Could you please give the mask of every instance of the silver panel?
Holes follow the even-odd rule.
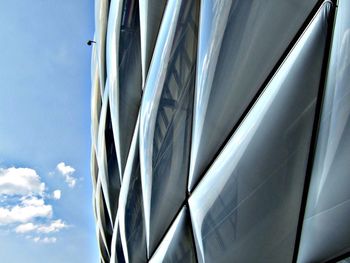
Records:
[[[196,52],[196,25],[199,1],[176,0],[169,2],[166,8],[149,72],[142,100],[140,124],[140,157],[143,199],[145,215],[146,231],[148,250],[148,255],[152,254],[157,244],[185,199],[188,168],[192,111],[192,106],[194,83],[194,76]]]
[[[96,220],[97,229],[96,234],[97,232],[97,238],[100,250],[100,254],[103,259],[107,262],[109,261],[110,254],[109,245],[110,245],[107,240],[105,230],[106,232],[107,227],[106,226],[106,217],[108,220],[108,216],[104,208],[103,201],[102,188],[100,179],[98,179],[95,194]]]
[[[199,32],[198,57],[193,131],[192,138],[190,171],[189,180],[189,191],[196,184],[207,168],[247,107],[250,102],[288,46],[315,5],[317,0],[250,0],[202,0],[201,5]]]
[[[122,248],[122,244],[120,232],[119,223],[117,219],[116,221],[113,228],[113,233],[111,245],[111,250],[112,248],[110,260],[111,263],[115,263],[120,262],[118,263],[124,262],[128,262],[124,256],[123,250]],[[118,213],[117,218],[119,218],[119,210]]]
[[[328,33],[333,21],[333,11],[330,1],[308,0],[168,0],[95,0],[95,31],[91,62],[91,172],[93,187],[93,205],[100,256],[100,262],[212,262],[291,262],[294,255],[299,262],[316,262],[345,257],[350,250],[349,234],[350,199],[347,169],[350,158],[349,96],[350,70],[350,5],[348,0],[331,1],[339,3],[333,40]],[[311,177],[310,188],[305,183],[306,168]],[[332,43],[330,61],[326,60],[328,53],[329,43]],[[302,220],[305,201],[307,201],[304,226]],[[318,96],[323,88],[326,76],[325,94]]]
[[[121,239],[126,262],[147,262],[146,247],[146,239],[144,222],[143,211],[143,206],[141,186],[141,180],[139,158],[139,122],[138,120],[135,130],[126,166],[119,200],[119,220]]]
[[[107,158],[106,147],[105,134],[106,122],[108,107],[108,103],[103,103],[100,115],[98,131],[97,146],[97,151],[96,156],[99,169],[98,170],[98,177],[101,183],[102,188],[103,198],[106,204],[109,218],[112,223],[113,221],[110,196],[109,189],[108,171],[107,164]],[[108,102],[108,93],[109,89],[104,89],[104,100]]]
[[[326,86],[316,151],[303,227],[298,260],[300,262],[320,262],[350,251],[350,178],[349,174],[350,160],[350,40],[350,1],[340,0],[338,4],[338,11],[336,16],[335,29],[332,44],[330,61]]]
[[[142,68],[142,85],[144,87],[147,76],[149,67],[153,53],[157,38],[159,29],[162,19],[163,14],[167,1],[168,0],[139,0],[140,12],[140,26],[141,46]]]
[[[119,55],[120,29],[121,19],[122,13],[123,1],[117,0],[110,0],[110,10],[108,18],[107,38],[106,51],[107,59],[106,57],[107,77],[107,84],[109,91],[109,101],[111,117],[111,122],[114,130],[113,134],[113,138],[116,149],[118,162],[117,164],[119,172],[119,176],[123,175],[122,174],[122,168],[120,158],[120,153],[119,118],[119,92],[120,88],[119,81]]]
[[[189,211],[187,207],[183,207],[173,223],[149,262],[151,263],[164,262],[169,262],[167,263],[176,262],[196,262],[196,258],[192,234]]]
[[[111,117],[109,106],[108,102],[107,107],[106,124],[104,128],[105,138],[105,146],[106,156],[104,157],[107,162],[106,180],[107,180],[109,199],[110,203],[111,217],[112,222],[114,222],[117,214],[119,193],[120,191],[121,183],[120,179],[121,177],[119,173],[116,149],[114,141],[114,135],[112,126]]]
[[[331,5],[328,1],[322,7],[287,57],[254,105],[188,200],[189,204],[199,262],[292,262],[296,231],[306,170],[315,111],[315,107],[320,81],[327,34],[327,19]]]
[[[108,34],[107,46],[109,51],[107,60],[108,78],[108,82],[110,86],[110,94],[109,99],[110,103],[115,142],[117,149],[118,162],[121,176],[123,174],[129,149],[131,142],[139,109],[141,97],[141,64],[139,19],[138,4],[138,0],[127,0],[122,4],[123,1],[112,1],[109,19]]]
[[[106,63],[106,54],[105,56],[106,48],[106,40],[107,24],[109,5],[109,0],[95,0],[95,38],[96,43],[97,61],[96,59],[99,76],[99,84],[101,97],[103,97],[104,90],[106,78],[106,74],[105,70],[106,66],[105,61]]]

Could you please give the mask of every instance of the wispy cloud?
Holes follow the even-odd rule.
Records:
[[[76,185],[77,180],[76,178],[72,176],[74,174],[75,170],[74,168],[70,166],[65,164],[64,162],[60,162],[56,167],[56,168],[65,179],[65,181],[71,189],[72,188]]]
[[[15,230],[16,233],[25,233],[30,232],[36,229],[38,227],[32,223],[24,223],[26,224],[22,224],[16,227]]]
[[[45,189],[45,183],[41,182],[40,177],[35,170],[28,168],[18,168],[12,167],[6,169],[0,168],[0,195],[4,194],[9,195],[24,195],[37,194],[42,195]]]
[[[61,230],[69,227],[67,224],[60,219],[56,220],[52,220],[49,224],[38,224],[28,223],[19,225],[15,228],[15,232],[23,234],[24,233],[34,232],[34,231],[38,233],[44,233],[46,234],[58,232]]]
[[[57,239],[56,237],[43,237],[45,238],[39,237],[34,237],[33,240],[34,242],[39,243],[56,243]]]
[[[59,230],[64,229],[68,227],[69,227],[66,223],[59,219],[53,221],[48,225],[42,225],[37,228],[37,232],[44,233],[51,233],[61,231]]]

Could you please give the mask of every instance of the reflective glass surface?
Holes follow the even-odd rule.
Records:
[[[310,185],[299,253],[299,262],[320,262],[342,253],[350,250],[350,178],[349,174],[350,154],[350,34],[350,1],[340,0],[335,22],[335,28],[331,50],[329,69],[327,76],[326,85],[315,158]]]
[[[189,211],[187,207],[183,207],[165,236],[149,262],[153,263],[160,262],[165,262],[169,263],[176,262],[196,262],[195,250],[193,240],[190,219]]]
[[[327,2],[321,8],[309,26],[284,61],[250,111],[206,174],[189,199],[190,210],[199,262],[292,262],[295,238],[306,171],[315,112],[316,101],[320,83],[327,32],[327,19],[331,5]]]
[[[191,152],[191,159],[189,181],[189,189],[191,190],[204,173],[213,160],[253,98],[264,83],[279,59],[286,50],[316,3],[316,0],[268,0],[264,1],[258,0],[249,1],[245,0],[226,1],[218,0],[202,0],[199,29],[198,56],[194,117]]]
[[[113,221],[114,221],[117,213],[118,205],[119,194],[121,185],[117,159],[116,155],[116,151],[114,142],[112,125],[109,107],[107,107],[107,111],[105,131],[106,150],[107,170],[109,200],[111,201],[111,216]]]
[[[119,202],[119,216],[120,228],[124,254],[128,262],[147,262],[146,247],[146,240],[143,211],[143,206],[140,171],[139,154],[139,122],[137,122],[125,170]]]
[[[346,0],[191,0],[95,0],[95,33],[92,47],[91,70],[91,173],[93,188],[93,204],[101,262],[309,262],[345,261],[350,248],[350,201],[348,172],[350,160],[350,88],[350,2]]]
[[[142,68],[142,72],[143,86],[144,86],[148,72],[149,67],[158,35],[160,26],[162,19],[167,0],[139,0],[140,11],[141,47]]]
[[[141,110],[140,129],[140,144],[141,172],[145,210],[146,232],[148,239],[149,254],[152,254],[157,244],[175,215],[180,208],[186,196],[186,187],[188,170],[192,115],[192,104],[193,100],[196,50],[196,43],[197,29],[196,24],[199,8],[199,1],[170,1],[166,8],[150,69],[144,92]]]

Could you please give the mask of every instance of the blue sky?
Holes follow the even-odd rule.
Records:
[[[87,40],[93,38],[94,24],[94,2],[83,0],[13,0],[0,2],[0,118],[0,258],[2,263],[32,262],[36,263],[75,262],[98,262],[98,256],[92,205],[92,190],[89,167],[90,160],[90,60],[91,48],[85,44]]]

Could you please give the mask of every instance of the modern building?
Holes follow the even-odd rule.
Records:
[[[333,261],[347,262],[350,250],[350,0],[307,0],[95,0],[95,33],[92,57],[92,143],[91,166],[97,234],[102,262],[322,262]]]

